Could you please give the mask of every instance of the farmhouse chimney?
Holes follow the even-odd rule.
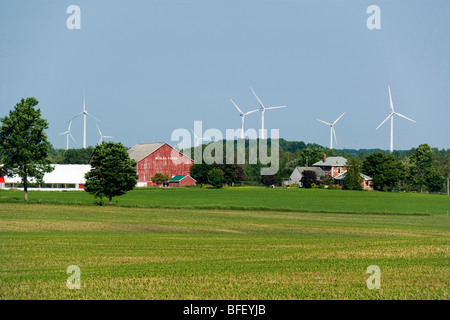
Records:
[[[326,160],[326,154],[324,153],[323,161],[325,164]]]

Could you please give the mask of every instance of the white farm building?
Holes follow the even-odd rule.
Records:
[[[43,180],[44,184],[38,185],[34,179],[30,179],[29,190],[82,190],[85,183],[85,174],[91,169],[91,165],[81,164],[53,164],[54,170],[49,173],[45,173]],[[22,182],[19,176],[9,177],[5,176],[0,178],[0,188],[16,188],[20,189],[22,186]]]

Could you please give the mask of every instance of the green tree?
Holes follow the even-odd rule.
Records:
[[[208,176],[209,170],[210,172],[213,167],[213,165],[203,163],[201,164],[193,164],[190,169],[190,176],[195,179],[197,183],[199,183],[201,187],[209,182],[208,180]]]
[[[410,181],[420,189],[420,192],[423,192],[423,188],[427,183],[427,179],[435,172],[434,167],[434,156],[433,151],[428,144],[422,144],[416,149],[410,157],[409,176]]]
[[[169,174],[156,173],[155,176],[151,177],[151,181],[157,184],[157,186],[158,186],[163,183],[168,181],[170,178]]]
[[[24,189],[24,199],[28,201],[28,186],[30,178],[35,178],[38,183],[42,183],[43,176],[46,172],[50,172],[54,169],[50,164],[49,154],[50,144],[44,131],[48,126],[47,120],[41,118],[41,113],[40,109],[34,109],[38,102],[33,96],[32,98],[23,99],[9,112],[9,116],[0,119],[2,123],[0,130],[0,144],[2,151],[2,156],[0,160],[3,164],[2,170],[4,175],[9,176],[17,175],[21,178]]]
[[[344,188],[348,190],[361,190],[363,189],[362,185],[363,181],[362,177],[360,176],[361,170],[361,163],[358,158],[354,157],[351,157],[347,162],[347,170],[345,174],[345,177]]]
[[[403,164],[399,161],[392,155],[380,152],[375,152],[364,159],[362,166],[362,172],[367,175],[373,178],[373,185],[375,190],[386,190],[384,191],[392,190],[396,184],[404,178],[406,170]]]
[[[64,156],[65,155],[64,163],[67,164],[87,164],[94,150],[94,147],[90,146],[86,148],[65,150]]]
[[[223,184],[225,180],[223,171],[217,168],[212,168],[208,173],[208,181],[213,187],[218,188],[222,188]]]
[[[113,197],[122,195],[135,188],[138,178],[134,160],[129,158],[126,147],[120,143],[108,142],[103,142],[95,147],[92,159],[90,164],[92,169],[85,174],[86,182],[84,188],[86,191],[101,199],[106,196],[109,200],[110,205]]]
[[[328,185],[326,186],[332,185],[334,184],[334,180],[332,176],[328,174],[324,174],[321,178],[320,176],[320,184],[325,185],[323,186]]]
[[[441,175],[437,172],[435,171],[433,172],[427,176],[426,181],[426,186],[429,191],[434,192],[440,192],[444,190],[444,187],[446,179]]]
[[[306,188],[311,188],[311,187],[313,183],[317,183],[317,176],[315,171],[310,170],[306,170],[302,172],[302,176],[301,181],[303,187]]]
[[[265,186],[266,185],[268,187],[276,184],[277,183],[277,179],[276,175],[264,175],[263,181]]]

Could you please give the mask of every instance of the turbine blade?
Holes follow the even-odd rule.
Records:
[[[93,116],[89,113],[86,111],[85,112],[85,113],[93,118],[98,121],[102,123],[102,121]]]
[[[394,111],[394,110],[392,98],[391,93],[390,86],[388,86],[389,94],[390,102],[390,106],[393,113]]]
[[[259,109],[255,109],[257,110],[253,110],[246,113],[243,115],[246,115],[259,111]]]
[[[58,135],[68,134],[70,132],[67,131],[65,132],[59,133]]]
[[[265,108],[268,110],[271,109],[275,109],[284,108],[288,106],[277,106],[275,107],[269,107]]]
[[[244,112],[236,105],[232,99],[230,99],[230,100],[236,108],[241,114],[244,114]]]
[[[83,112],[81,112],[75,116],[68,121],[66,122],[68,123],[72,121],[74,119],[83,114]]]
[[[69,134],[73,141],[77,144],[76,140],[74,138],[70,132],[69,133]]]
[[[265,109],[265,108],[261,101],[256,94],[252,88],[250,87],[251,90],[258,101],[261,107]]]
[[[337,145],[337,140],[335,130],[333,125],[332,128],[332,129],[334,137],[336,143]]]
[[[390,113],[388,117],[376,128],[376,130],[384,124],[393,114],[394,113]]]
[[[415,123],[416,123],[416,121],[409,118],[401,114],[398,113],[394,113],[397,115],[406,119]]]
[[[321,120],[320,119],[316,119],[319,121],[327,125],[332,126],[332,124]]]
[[[333,125],[336,124],[345,113],[345,111],[341,116],[334,121]]]
[[[191,131],[193,134],[195,138],[199,140],[199,138],[191,128]]]

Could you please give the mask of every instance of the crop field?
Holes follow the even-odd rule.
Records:
[[[450,299],[450,219],[446,214],[449,201],[447,196],[396,194],[312,190],[303,194],[297,190],[260,189],[256,190],[218,190],[184,189],[134,191],[118,199],[118,204],[130,207],[92,205],[93,198],[83,192],[30,193],[31,202],[39,200],[44,203],[25,204],[14,200],[22,196],[21,192],[1,191],[0,218],[0,299],[282,299]],[[65,271],[69,265],[78,265],[81,271],[81,289],[68,290],[66,283],[69,276]],[[373,264],[380,268],[381,289],[369,290],[366,283],[370,275],[365,270]],[[410,214],[361,214],[364,210],[382,213],[391,205],[393,212]],[[352,213],[307,212],[309,207],[321,212],[322,207],[331,212],[342,208]],[[327,196],[345,199],[333,207]],[[225,208],[232,205],[243,206],[243,210]],[[170,209],[170,197],[177,205]],[[306,212],[295,212],[286,209],[300,209]],[[134,201],[144,208],[132,207]],[[153,207],[156,201],[164,208]],[[429,213],[429,215],[414,215],[410,213]],[[360,194],[362,199],[349,200]],[[369,204],[365,197],[373,197]],[[295,195],[303,199],[293,200]],[[199,205],[201,209],[189,208]]]
[[[449,195],[401,193],[370,192],[295,188],[290,189],[255,187],[233,187],[221,189],[193,188],[138,188],[120,197],[113,198],[113,205],[130,207],[151,208],[165,208],[241,210],[274,210],[300,212],[367,213],[378,213],[442,215],[447,213],[450,209],[450,199]],[[95,197],[83,191],[63,192],[29,191],[29,200],[32,203],[92,205]],[[0,202],[23,202],[23,191],[0,190]]]

